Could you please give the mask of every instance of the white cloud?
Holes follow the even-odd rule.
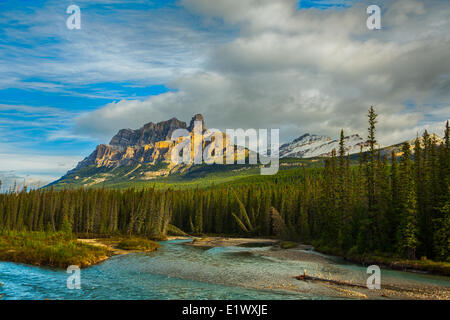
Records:
[[[71,92],[67,86],[103,82],[116,82],[145,85],[161,82],[176,90],[143,100],[121,100],[76,117],[73,132],[64,128],[47,136],[49,140],[93,137],[107,143],[120,128],[137,128],[150,121],[156,122],[176,117],[187,122],[194,113],[204,113],[208,127],[224,128],[280,128],[283,142],[307,132],[337,136],[342,127],[347,133],[366,135],[367,109],[373,104],[380,115],[377,133],[381,144],[389,144],[412,138],[424,129],[441,134],[444,121],[450,117],[450,8],[446,1],[402,0],[379,1],[382,8],[382,30],[371,31],[366,28],[367,2],[363,1],[346,10],[298,10],[295,0],[181,0],[184,8],[166,9],[157,12],[117,11],[112,7],[107,16],[89,9],[89,2],[79,2],[85,7],[81,32],[70,32],[65,27],[64,5],[57,2],[48,10],[39,10],[32,16],[19,13],[20,22],[34,26],[26,32],[12,28],[5,30],[11,37],[24,40],[31,35],[56,35],[63,40],[40,48],[9,51],[9,60],[1,59],[2,77],[0,87],[13,86]],[[0,171],[20,170],[21,174],[37,174],[51,169],[59,160],[22,152],[22,156],[37,160],[30,168],[18,158],[2,152],[9,160],[0,160]],[[60,159],[63,164],[61,175],[83,156]],[[23,83],[25,77],[40,77],[58,84],[37,81]],[[58,119],[70,119],[65,115],[56,115],[45,124],[57,126]],[[41,59],[45,55],[58,57],[52,60]],[[1,129],[13,123],[0,123]],[[11,18],[0,15],[4,22]],[[31,114],[38,110],[22,110]],[[196,20],[191,13],[201,17]]]
[[[22,190],[25,185],[29,189],[40,188],[59,178],[59,176],[55,175],[21,175],[13,171],[0,171],[0,180],[2,183],[0,188],[0,192],[6,192],[10,189],[16,191],[17,189]]]
[[[15,152],[10,152],[6,153],[0,152],[0,171],[19,171],[23,173],[35,174],[45,172],[51,172],[64,173],[69,169],[73,168],[76,163],[81,160],[82,156],[78,155],[74,156],[59,156],[34,153],[23,153],[14,149]]]
[[[4,32],[9,42],[0,45],[0,64],[3,78],[0,82],[0,88],[12,87],[48,91],[60,91],[76,95],[68,86],[107,82],[127,82],[147,85],[165,83],[176,75],[197,71],[205,58],[204,52],[213,44],[224,40],[219,31],[212,33],[205,29],[198,28],[191,20],[191,15],[184,10],[174,7],[151,9],[144,7],[150,2],[131,1],[77,1],[81,9],[82,25],[81,30],[67,30],[65,21],[68,16],[66,12],[67,2],[56,0],[46,2],[45,7],[32,7],[32,15],[28,10],[0,12],[0,24],[5,26]],[[135,4],[144,9],[121,9],[120,3]],[[39,81],[22,81],[31,78],[45,79],[51,83]]]
[[[82,157],[78,155],[74,156],[57,156],[36,154],[35,152],[23,153],[23,150],[12,150],[9,148],[8,153],[4,153],[5,149],[2,148],[2,152],[0,152],[0,181],[2,181],[2,190],[4,191],[15,185],[21,188],[25,185],[32,188],[41,187],[59,178],[76,165],[78,161],[82,160]]]
[[[185,0],[181,2],[190,9],[208,19],[218,18],[240,30],[236,38],[211,50],[202,71],[176,78],[169,83],[179,91],[140,101],[123,100],[82,116],[76,120],[76,131],[103,137],[105,141],[120,128],[128,127],[135,128],[149,121],[160,121],[175,116],[187,121],[192,114],[199,112],[204,113],[209,127],[229,128],[240,127],[280,127],[285,140],[306,131],[336,136],[341,128],[350,133],[366,134],[366,113],[370,105],[374,105],[380,116],[378,135],[383,144],[392,143],[411,138],[411,133],[429,120],[423,110],[431,106],[440,111],[441,118],[432,120],[437,123],[449,118],[450,114],[442,111],[449,108],[450,67],[449,8],[440,1],[424,2],[409,0],[383,2],[382,31],[369,31],[365,24],[366,15],[364,2],[345,10],[297,10],[295,1],[251,0],[227,1]],[[414,106],[407,106],[405,102],[412,102]]]

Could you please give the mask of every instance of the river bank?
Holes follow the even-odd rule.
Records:
[[[265,239],[228,238],[200,239],[191,244],[192,238],[178,238],[167,241],[161,241],[157,251],[150,253],[135,251],[125,251],[104,239],[84,239],[85,245],[100,247],[108,251],[116,250],[108,259],[101,263],[82,270],[83,290],[75,292],[65,288],[67,275],[64,269],[39,268],[8,262],[0,262],[0,270],[5,287],[0,290],[6,299],[16,297],[66,299],[147,299],[256,299],[350,299],[450,299],[450,278],[399,271],[381,268],[381,290],[369,290],[365,286],[368,275],[364,266],[348,263],[338,257],[325,255],[301,246],[282,249],[282,243],[272,239],[268,242],[260,241]],[[305,273],[321,279],[329,279],[358,285],[359,287],[315,281],[299,281],[295,277]],[[210,246],[214,243],[222,246]]]
[[[66,268],[71,265],[77,265],[83,268],[105,261],[110,255],[107,249],[78,242],[69,235],[61,232],[52,233],[40,232],[4,232],[0,234],[0,261],[7,261],[24,263],[39,266],[49,266],[59,268]]]
[[[320,247],[315,249],[325,254],[333,255],[341,257],[350,262],[357,263],[364,265],[372,265],[374,264],[395,270],[427,273],[445,276],[450,276],[450,262],[443,262],[430,260],[425,257],[419,260],[408,260],[397,257],[365,254],[366,255],[356,254],[350,254],[344,253],[339,250],[333,250],[329,248],[322,248]]]
[[[311,245],[288,241],[283,241],[275,239],[255,238],[240,238],[212,236],[210,237],[196,237],[192,238],[186,237],[173,237],[173,239],[194,239],[189,243],[185,243],[188,245],[207,248],[230,246],[271,246],[284,249],[294,248],[302,250],[313,250],[325,254],[343,258],[347,261],[363,265],[370,265],[374,264],[395,270],[415,272],[421,272],[446,276],[450,276],[450,262],[439,262],[427,259],[415,260],[407,260],[393,257],[370,255],[349,255],[336,250],[332,250],[328,248],[316,248]],[[287,250],[288,251],[272,251],[266,254],[281,258],[295,260],[307,258],[310,259],[309,254],[301,254]]]
[[[292,262],[296,261],[321,266],[326,272],[316,270],[312,268],[299,269],[295,276],[305,273],[311,274],[325,281],[316,284],[325,288],[329,291],[333,291],[336,296],[361,299],[450,299],[450,288],[444,288],[425,283],[414,284],[403,281],[398,281],[391,277],[385,276],[381,290],[369,290],[366,286],[367,275],[364,271],[356,276],[351,272],[342,272],[341,268],[336,264],[339,260],[347,264],[350,260],[343,257],[329,255],[315,251],[313,246],[270,239],[213,237],[205,237],[203,238],[196,238],[191,242],[186,242],[185,245],[202,248],[206,250],[217,248],[233,246],[240,247],[258,247],[262,249],[253,252],[254,255]],[[384,275],[392,273],[391,269],[404,271],[406,275],[411,271],[418,272],[414,268],[416,262],[403,263],[392,261],[391,264],[379,263]],[[370,263],[366,260],[354,261],[361,265],[377,264],[377,260]],[[306,283],[316,282],[318,281],[306,281]]]
[[[61,233],[29,232],[9,232],[0,234],[0,260],[26,263],[36,265],[43,265],[63,268],[73,264],[78,265],[83,268],[102,262],[112,256],[137,252],[150,252],[155,250],[159,247],[158,243],[147,239],[140,238],[112,237],[108,238],[74,239]],[[314,246],[293,242],[281,241],[276,239],[256,238],[223,237],[219,236],[196,237],[185,236],[168,236],[166,240],[193,240],[185,243],[187,245],[206,248],[233,246],[252,247],[271,247],[275,250],[269,250],[264,253],[265,255],[288,260],[323,260],[320,256],[299,251],[299,250],[308,251],[313,250]],[[430,273],[439,275],[450,276],[450,263],[444,262],[437,262],[425,259],[419,260],[405,260],[394,258],[371,255],[348,255],[325,248],[318,248],[317,251],[326,254],[341,257],[345,260],[363,265],[369,265],[374,264],[395,270]],[[297,250],[285,250],[293,247]]]
[[[22,263],[39,266],[46,266],[58,268],[66,268],[71,265],[76,265],[81,268],[85,268],[103,262],[112,256],[137,252],[150,252],[156,250],[161,246],[157,243],[148,239],[120,237],[100,239],[76,239],[72,235],[61,232],[52,233],[42,232],[4,232],[0,234],[0,261],[8,261]]]
[[[220,237],[207,237],[199,238],[195,237],[192,242],[187,242],[184,244],[188,245],[207,248],[219,247],[234,246],[255,246],[255,247],[259,246],[263,247],[264,246],[272,246],[280,242],[279,240],[256,238],[242,238]]]
[[[106,249],[108,251],[110,256],[127,254],[139,252],[151,252],[156,250],[161,247],[157,242],[150,240],[142,238],[110,237],[112,238],[98,238],[88,239],[80,238],[76,241],[92,246]]]

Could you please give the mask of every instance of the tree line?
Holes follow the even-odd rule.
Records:
[[[323,248],[330,248],[345,253],[381,253],[394,254],[410,259],[425,257],[443,261],[450,259],[450,158],[449,125],[447,121],[443,143],[438,144],[434,135],[430,135],[425,131],[412,147],[407,141],[402,145],[401,152],[392,151],[389,158],[382,155],[377,147],[376,134],[377,115],[371,107],[368,116],[368,152],[360,152],[358,165],[350,165],[349,155],[345,153],[344,134],[342,130],[339,148],[326,160],[323,168],[299,168],[280,171],[277,175],[249,177],[239,183],[223,184],[204,188],[159,190],[151,187],[143,190],[128,189],[123,191],[111,189],[69,189],[57,191],[50,188],[0,194],[0,229],[9,230],[50,231],[66,230],[90,236],[107,235],[143,236],[154,239],[163,239],[168,232],[180,229],[191,234],[217,234],[259,236],[270,236],[313,243]]]

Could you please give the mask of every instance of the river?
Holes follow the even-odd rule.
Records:
[[[339,291],[324,285],[295,280],[294,276],[303,273],[304,269],[308,270],[308,274],[329,276],[363,283],[368,276],[364,267],[333,259],[326,263],[311,261],[288,260],[262,254],[270,248],[219,247],[208,249],[184,245],[185,240],[164,241],[161,248],[151,253],[137,253],[115,256],[100,264],[81,270],[81,289],[69,290],[66,284],[68,275],[65,270],[43,267],[39,267],[9,262],[0,262],[0,296],[4,299],[126,299],[263,299],[267,300],[280,299],[315,299],[348,298]],[[428,286],[446,290],[450,288],[450,278],[421,274],[388,270],[382,270],[382,281],[394,282],[415,287]]]

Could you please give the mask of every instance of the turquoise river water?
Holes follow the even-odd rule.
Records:
[[[181,299],[326,299],[338,297],[334,291],[320,285],[299,281],[293,278],[307,268],[308,274],[337,275],[342,279],[356,280],[363,282],[367,276],[365,268],[337,260],[325,263],[279,259],[261,254],[266,248],[223,247],[207,249],[184,245],[185,239],[161,242],[162,246],[158,251],[150,253],[137,253],[115,256],[100,264],[81,270],[81,290],[68,290],[66,283],[69,275],[65,270],[27,265],[8,262],[0,262],[0,296],[5,299]],[[383,270],[383,279],[417,285],[424,284],[450,288],[450,278],[413,273]]]

